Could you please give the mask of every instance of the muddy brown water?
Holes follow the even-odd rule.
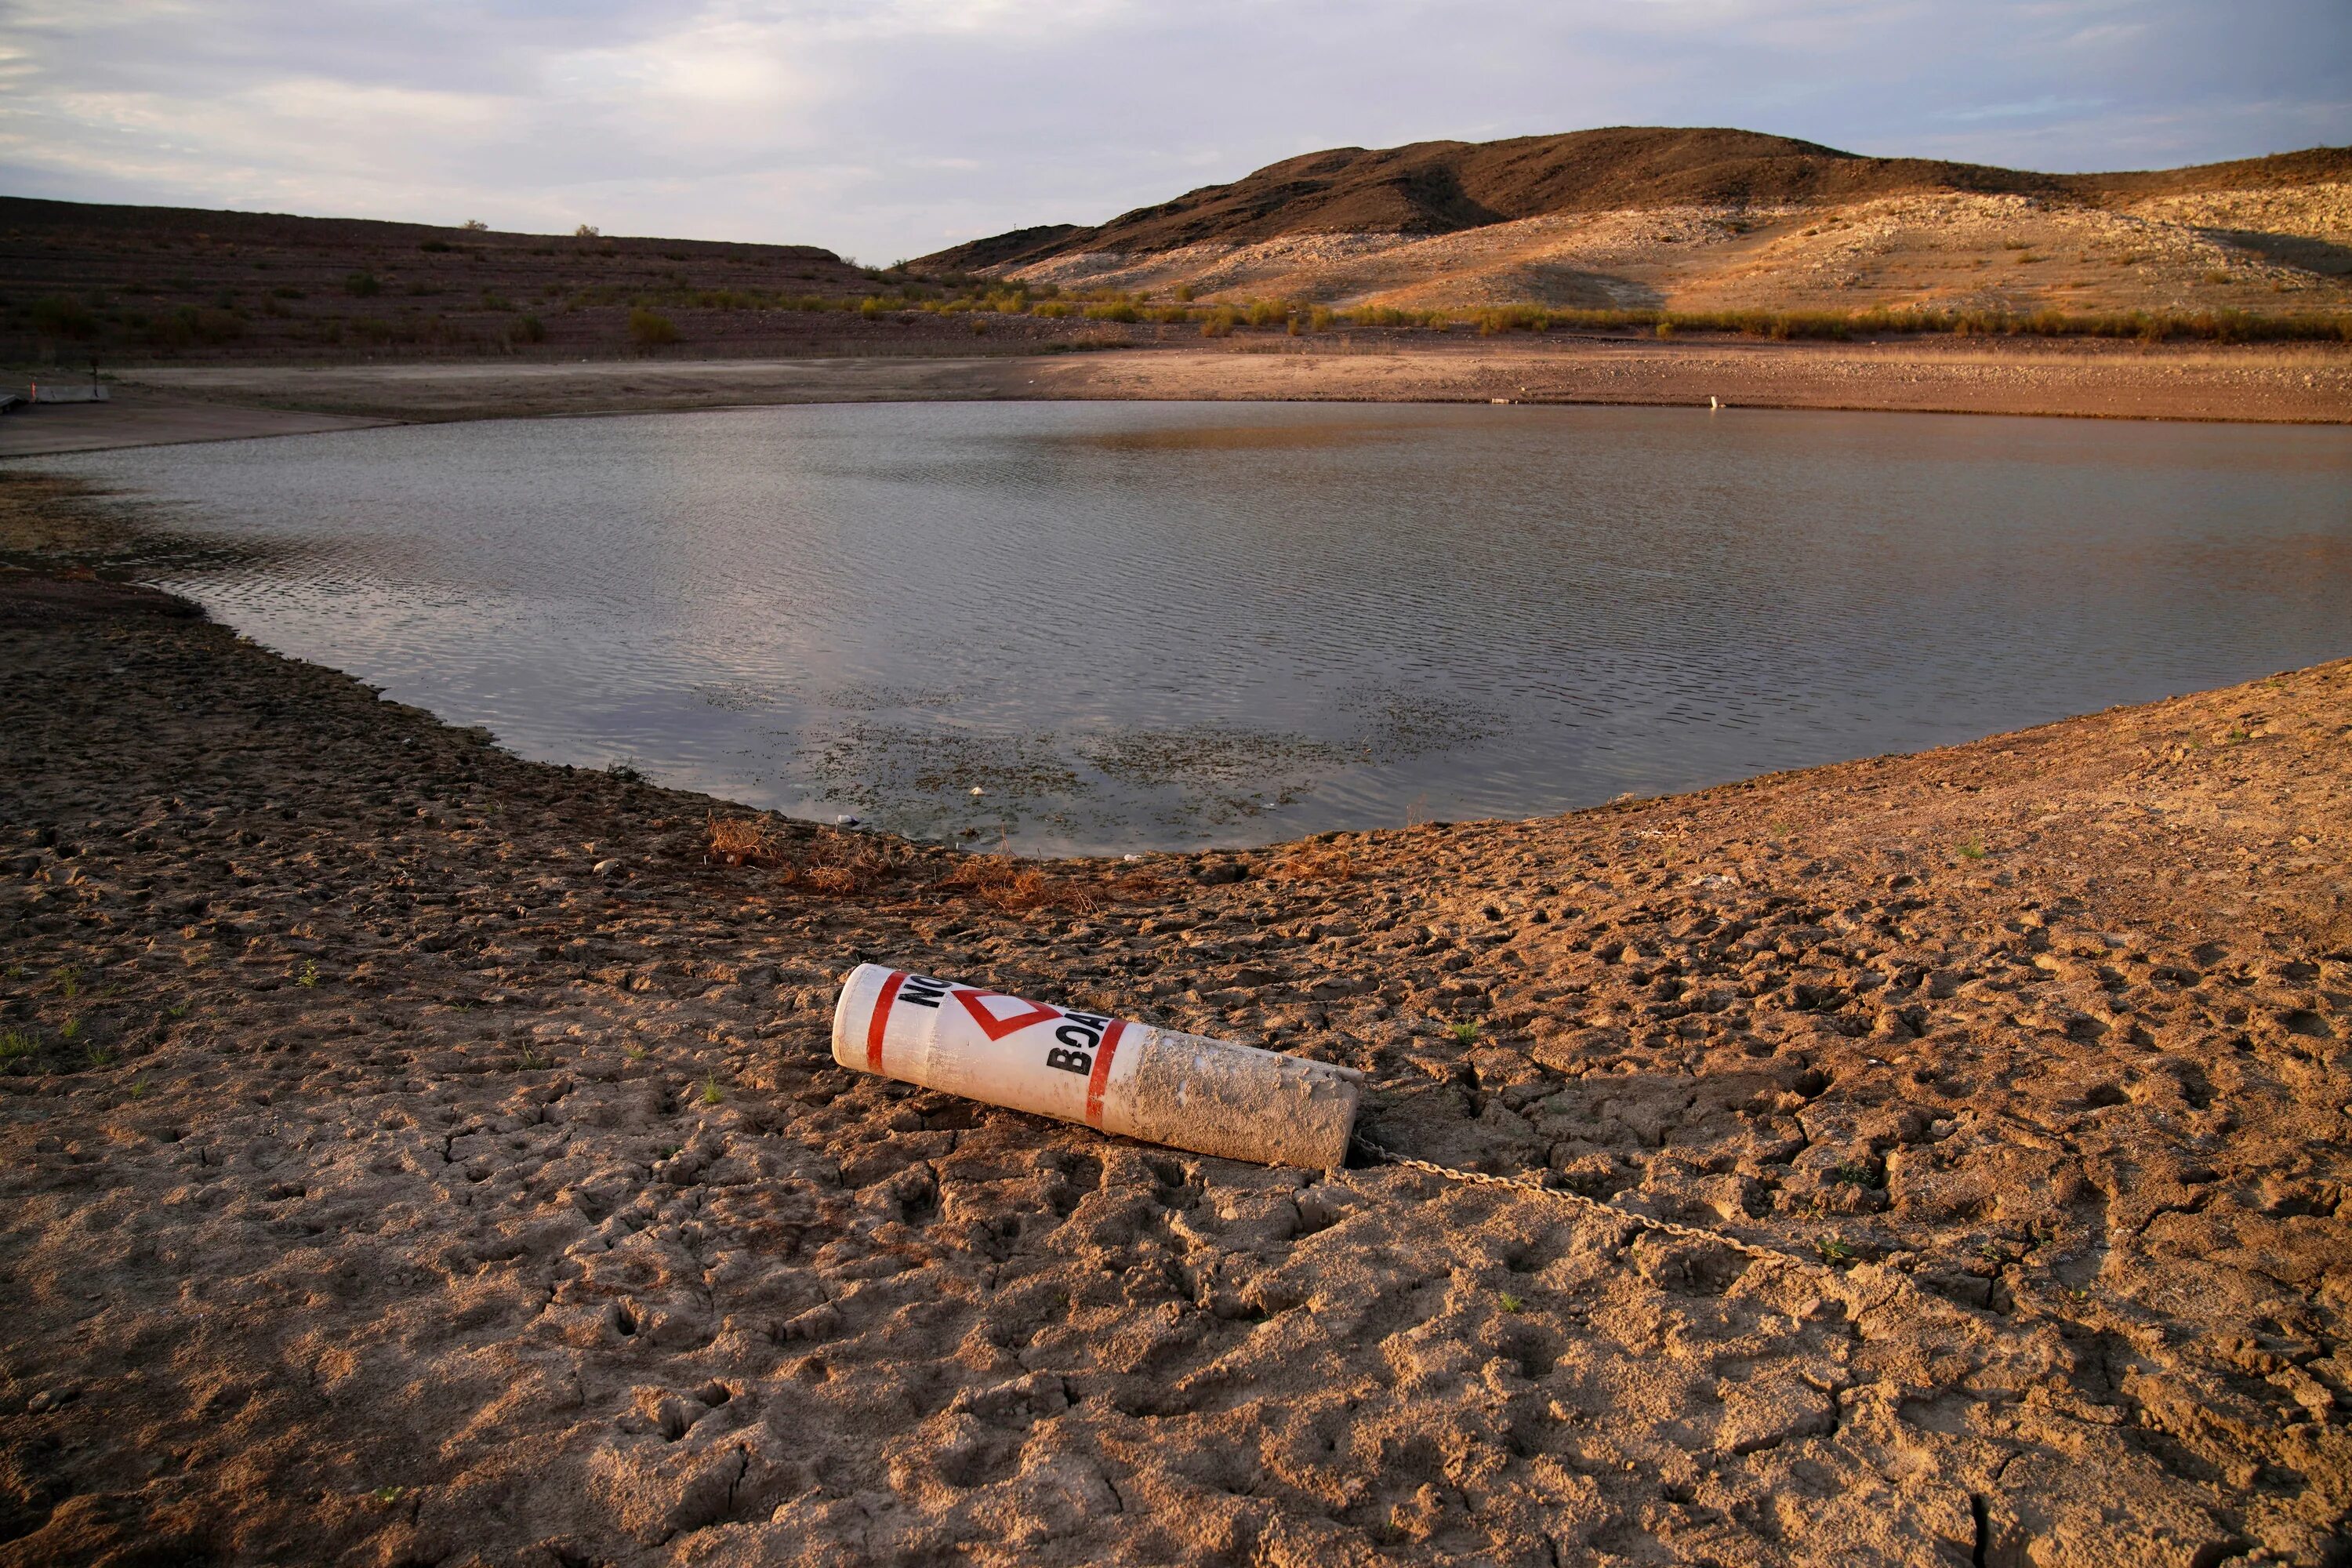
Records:
[[[534,757],[595,767],[625,762],[662,781],[808,816],[1034,853],[1259,843],[1327,828],[1538,814],[1864,754],[1918,749],[2352,652],[2352,432],[2338,429],[1735,410],[1086,403],[809,406],[449,425],[43,458],[40,467],[100,479],[218,551],[151,574],[272,648],[341,668]]]

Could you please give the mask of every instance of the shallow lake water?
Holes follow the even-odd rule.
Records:
[[[1256,843],[1322,829],[1543,813],[1859,755],[1918,749],[2352,653],[2352,432],[2336,429],[1738,410],[1093,403],[835,405],[416,426],[40,459],[125,489],[173,527],[223,548],[157,577],[268,647],[341,668],[536,758],[599,766],[626,761],[656,779],[791,812],[1033,853]]]

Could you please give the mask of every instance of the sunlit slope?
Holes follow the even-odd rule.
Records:
[[[2025,311],[2241,310],[2266,314],[2339,311],[2352,305],[2352,149],[2322,149],[2235,163],[2122,174],[2056,175],[1921,160],[1869,158],[1752,132],[1625,130],[1490,143],[1438,142],[1376,152],[1350,148],[1294,159],[1089,229],[1053,225],[976,242],[925,259],[919,268],[1163,294],[1187,288],[1203,300],[1280,297],[1338,304],[1839,310],[1907,306]]]

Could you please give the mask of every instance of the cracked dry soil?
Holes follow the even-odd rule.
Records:
[[[2352,1490],[2347,1152],[2352,1121],[2351,664],[1906,757],[1871,760],[1522,824],[1425,825],[1244,854],[1043,867],[1064,902],[1013,914],[945,879],[957,858],[890,848],[882,877],[823,879],[711,858],[706,798],[520,761],[332,672],[276,658],[146,590],[21,573],[0,579],[0,1563],[2340,1563]],[[826,1055],[834,977],[867,957],[1348,1062],[1371,1076],[1365,1127],[1397,1152],[1547,1182],[1797,1254],[1784,1268],[1591,1215],[1553,1197],[1397,1169],[1267,1170],[1148,1148],[844,1072]],[[772,825],[807,860],[830,836]]]

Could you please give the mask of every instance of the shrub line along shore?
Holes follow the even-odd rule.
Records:
[[[1006,865],[798,824],[625,778],[526,763],[334,672],[273,656],[164,595],[107,580],[149,544],[54,481],[0,473],[0,710],[13,740],[0,791],[0,1260],[13,1325],[0,1364],[0,1555],[16,1563],[274,1560],[545,1563],[1875,1562],[2327,1563],[2351,1505],[2352,664],[2338,663],[1914,756],[1874,758],[1526,823],[1429,824],[1234,854]],[[838,1070],[825,1050],[834,979],[866,957],[1346,1062],[1369,1075],[1366,1131],[1402,1153],[1543,1183],[1815,1259],[1790,1270],[1523,1193],[1404,1170],[1270,1171],[1146,1148]]]

